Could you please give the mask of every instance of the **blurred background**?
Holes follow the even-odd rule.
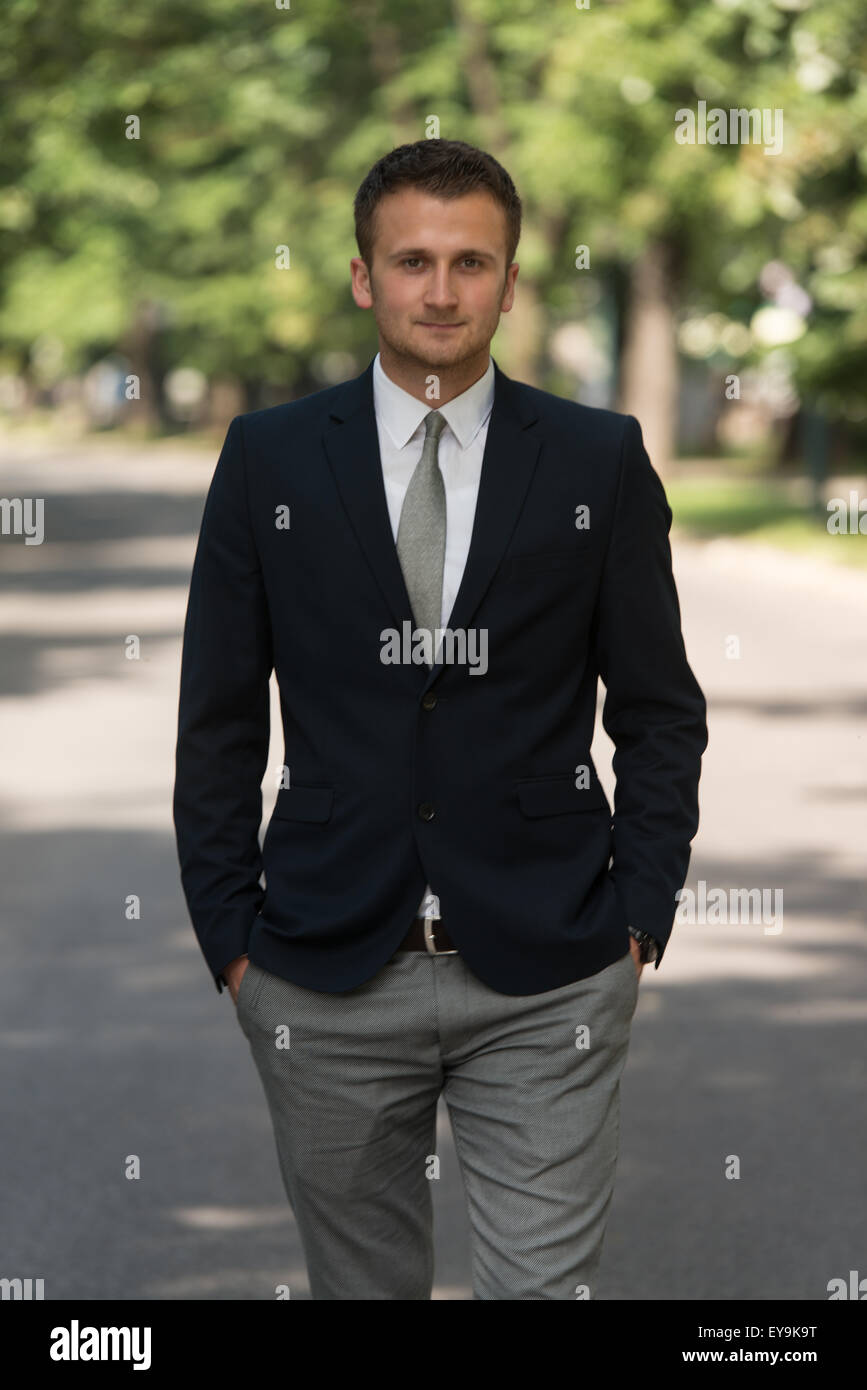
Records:
[[[304,3],[7,0],[0,23],[0,319],[2,850],[2,1049],[7,1185],[0,1277],[46,1278],[46,1298],[272,1298],[278,1282],[307,1297],[303,1257],[280,1183],[265,1102],[226,994],[218,999],[185,915],[170,820],[181,627],[203,499],[229,419],[357,375],[378,350],[374,320],[351,300],[352,197],[369,167],[394,145],[436,135],[481,145],[506,165],[525,204],[516,300],[491,345],[504,372],[567,398],[636,414],[674,513],[672,543],[688,656],[708,699],[710,729],[689,885],[783,893],[784,930],[721,918],[677,925],[661,971],[644,970],[625,1082],[620,1169],[603,1268],[602,1298],[828,1298],[827,1282],[864,1262],[863,1159],[867,638],[867,15],[861,0],[609,0],[541,5],[535,0],[320,0]],[[470,1298],[470,1247],[459,1172],[442,1112],[443,1177],[437,1194],[437,1298]],[[783,140],[680,143],[677,112],[766,111]],[[273,734],[264,817],[273,803],[283,750]],[[593,755],[611,792],[610,745],[600,729]],[[740,1179],[724,1176],[730,1154],[742,1160]]]

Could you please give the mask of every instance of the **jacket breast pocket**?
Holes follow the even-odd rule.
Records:
[[[518,780],[515,785],[520,809],[524,815],[531,818],[592,811],[611,814],[609,805],[601,782],[595,781],[585,788],[576,787],[573,775]]]
[[[279,789],[273,812],[273,819],[323,823],[328,821],[331,815],[335,787],[298,784]]]
[[[577,574],[583,571],[592,558],[595,551],[587,544],[580,545],[563,551],[546,551],[529,554],[514,556],[504,562],[501,572],[501,578],[506,582],[528,578],[537,574],[545,574],[560,571],[573,571]]]

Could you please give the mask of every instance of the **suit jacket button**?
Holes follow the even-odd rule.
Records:
[[[437,696],[432,692],[427,692],[422,699],[422,707],[426,710],[431,710],[437,705]]]
[[[432,820],[435,814],[435,809],[433,805],[429,803],[420,803],[418,810],[419,816],[424,820],[428,821]]]

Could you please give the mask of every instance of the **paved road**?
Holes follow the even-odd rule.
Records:
[[[47,1298],[270,1299],[278,1283],[307,1298],[304,1259],[281,1185],[263,1093],[227,995],[217,996],[194,939],[180,891],[170,812],[181,624],[201,502],[216,457],[173,444],[138,450],[106,440],[60,448],[19,441],[5,450],[4,495],[45,497],[46,538],[41,547],[3,538],[0,618],[3,775],[0,785],[3,969],[0,973],[3,1165],[2,1276],[43,1277]],[[600,1296],[607,1299],[825,1298],[828,1279],[867,1268],[863,1190],[865,1062],[865,845],[867,841],[867,590],[864,578],[720,541],[703,547],[677,542],[675,559],[689,659],[709,699],[711,734],[701,785],[702,815],[687,886],[782,890],[782,932],[769,933],[759,921],[680,924],[660,971],[644,971],[622,1094],[620,1169],[606,1242]],[[445,1110],[441,1111],[442,1178],[436,1190],[436,1299],[470,1299],[470,1247],[460,1179]],[[610,745],[600,728],[593,754],[610,791]],[[141,642],[140,660],[125,655],[130,636]],[[124,1176],[132,1155],[141,1162],[137,1181]],[[129,896],[140,899],[140,918],[127,919]],[[741,1162],[738,1180],[725,1177],[731,1155]]]

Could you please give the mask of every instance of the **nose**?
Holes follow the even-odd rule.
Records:
[[[448,264],[439,262],[435,267],[432,275],[426,287],[425,302],[432,308],[436,307],[441,310],[446,310],[455,306],[458,302],[457,297],[450,283],[450,274]]]

